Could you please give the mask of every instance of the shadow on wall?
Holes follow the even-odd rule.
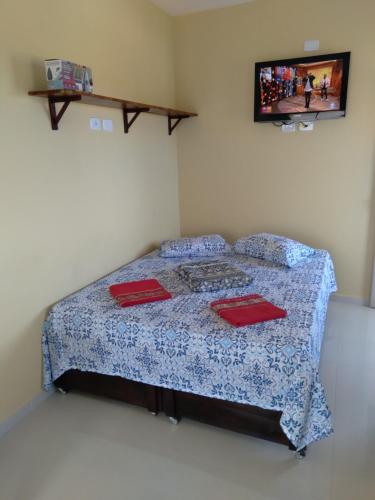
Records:
[[[9,350],[2,363],[2,373],[6,374],[14,372],[14,366],[31,366],[27,373],[32,373],[34,378],[25,380],[20,372],[18,381],[0,380],[0,394],[5,395],[4,400],[10,402],[5,404],[5,407],[9,407],[14,409],[14,413],[37,395],[42,389],[42,365],[41,342],[43,324],[47,314],[50,309],[55,304],[46,305],[36,316],[30,319],[23,329],[14,335],[14,341]],[[154,250],[159,247],[158,243],[143,246],[137,254],[136,259]],[[18,398],[25,398],[18,401],[13,401],[13,396],[12,383],[23,387],[23,394],[18,395]],[[106,275],[97,279],[99,280],[116,270],[112,270]],[[123,263],[119,268],[123,267],[127,263]],[[72,290],[72,294],[79,290]],[[86,283],[83,288],[90,283]],[[60,300],[67,297],[61,297]]]
[[[14,413],[34,398],[41,391],[41,337],[42,327],[47,309],[43,309],[38,315],[31,319],[23,329],[14,336],[14,342],[10,345],[8,353],[3,359],[1,369],[2,373],[7,374],[14,373],[14,366],[20,366],[19,380],[1,380],[0,392],[5,402],[4,407],[14,408]],[[18,394],[18,400],[11,403],[6,404],[7,400],[14,400],[13,391],[13,385],[19,385],[23,387],[23,391]],[[23,367],[32,365],[29,373],[35,374],[35,379],[24,379]],[[40,366],[39,371],[32,368]],[[5,415],[6,418],[12,415]]]
[[[115,272],[119,270],[126,265],[151,252],[160,247],[159,243],[151,243],[153,244],[146,245],[138,252],[134,258],[127,262],[120,265],[118,268],[110,270],[109,272],[103,275],[92,281],[88,282],[81,287],[75,290],[73,290],[67,295],[60,298],[55,302],[48,305],[45,311],[45,315],[43,319],[44,319],[52,307],[59,302],[82,290],[91,284],[105,278]]]
[[[367,252],[366,262],[367,262],[368,269],[374,270],[372,275],[370,275],[369,283],[370,291],[370,300],[372,307],[375,307],[375,148],[374,146],[373,159],[373,163],[372,186],[371,195],[369,201],[369,209],[370,213],[369,222]],[[365,281],[367,281],[369,277],[365,276]],[[373,294],[371,297],[371,288],[373,290]]]
[[[25,53],[24,55],[16,55],[11,58],[11,62],[13,81],[11,82],[10,93],[13,94],[20,95],[18,94],[27,95],[28,90],[35,90],[48,88],[45,77],[44,61],[38,58],[31,58],[30,55]]]
[[[9,90],[10,94],[19,96],[28,97],[27,94],[29,90],[36,90],[47,89],[47,83],[45,77],[44,61],[38,58],[32,58],[27,54],[23,55],[17,55],[11,58],[12,75],[13,80]],[[50,119],[48,104],[48,101],[43,99],[39,104],[41,103],[49,123]]]

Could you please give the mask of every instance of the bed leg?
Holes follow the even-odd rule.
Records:
[[[146,405],[148,410],[151,415],[155,416],[158,414],[159,410],[159,388],[152,386],[147,386],[146,393]]]
[[[305,447],[301,449],[303,450],[299,450],[295,452],[296,461],[297,460],[302,460],[306,457],[307,447],[306,445]]]
[[[66,388],[61,387],[57,387],[57,390],[60,394],[65,395],[70,391]]]
[[[168,417],[170,422],[174,425],[178,425],[178,424],[180,420],[177,418],[173,417],[169,416],[171,417]]]
[[[177,411],[176,405],[175,394],[173,390],[167,389],[162,389],[162,393],[163,409],[170,422],[175,425],[179,423],[181,419]]]
[[[300,450],[294,452],[296,460],[302,460],[306,457],[307,447],[305,447]]]
[[[297,449],[293,444],[289,442],[289,450],[293,451],[294,455],[297,460],[301,460],[305,458],[306,456],[307,450],[307,446],[306,446],[300,450],[297,451]]]

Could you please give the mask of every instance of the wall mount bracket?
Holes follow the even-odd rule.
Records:
[[[71,101],[77,101],[81,100],[81,96],[63,96],[59,97],[53,96],[49,96],[48,98],[50,118],[51,122],[51,126],[52,130],[58,130],[58,126],[61,119],[67,109]],[[59,112],[56,111],[56,103],[63,103],[63,104]]]
[[[188,118],[187,116],[180,115],[172,116],[168,115],[168,134],[171,135],[174,130],[182,120]],[[174,124],[173,121],[173,120],[175,120]]]
[[[146,107],[142,108],[125,108],[127,107],[123,108],[123,112],[124,130],[125,134],[128,134],[131,127],[140,114],[145,112],[149,112],[150,108]],[[131,119],[129,121],[129,114],[133,115]]]

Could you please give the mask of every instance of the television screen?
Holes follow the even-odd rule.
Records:
[[[255,64],[255,106],[254,113],[255,121],[290,121],[297,117],[302,119],[308,114],[315,118],[324,118],[321,114],[326,113],[327,117],[345,116],[350,56],[349,52],[344,53],[259,63]]]

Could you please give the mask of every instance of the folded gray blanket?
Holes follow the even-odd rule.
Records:
[[[201,261],[193,263],[183,264],[177,267],[176,271],[179,275],[188,285],[194,292],[209,292],[247,286],[253,281],[246,273],[226,262],[220,261]]]

